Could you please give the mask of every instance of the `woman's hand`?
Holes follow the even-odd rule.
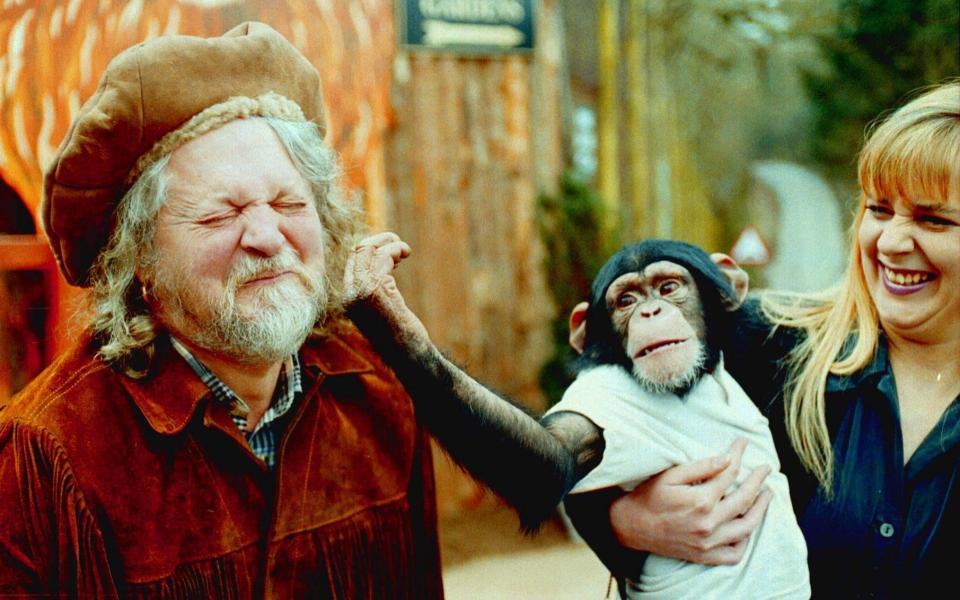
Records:
[[[771,468],[766,466],[755,469],[739,487],[727,496],[727,491],[736,479],[746,441],[739,438],[727,454],[673,467],[647,480],[630,493],[613,502],[610,508],[611,525],[620,543],[629,548],[648,551],[655,554],[708,565],[735,564],[743,557],[749,537],[761,521],[772,496],[762,485]]]

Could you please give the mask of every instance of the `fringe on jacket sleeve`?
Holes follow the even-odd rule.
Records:
[[[118,596],[102,535],[85,501],[63,449],[48,432],[14,420],[0,423],[0,594],[51,594],[63,597],[86,597],[109,598]]]

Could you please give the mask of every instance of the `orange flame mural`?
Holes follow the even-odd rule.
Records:
[[[388,0],[290,0],[286,1],[174,0],[3,0],[0,15],[0,175],[19,193],[36,218],[41,192],[42,170],[50,161],[80,106],[94,91],[99,77],[109,60],[122,49],[155,36],[174,33],[207,36],[217,35],[246,20],[259,20],[269,24],[289,38],[320,71],[330,120],[328,140],[340,152],[349,184],[364,189],[366,201],[375,218],[384,193],[383,135],[390,122],[389,93],[392,57],[395,49],[392,3]]]

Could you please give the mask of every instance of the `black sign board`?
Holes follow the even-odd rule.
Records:
[[[440,50],[468,54],[531,51],[534,41],[534,27],[533,0],[397,0],[398,26],[401,45],[408,48]]]

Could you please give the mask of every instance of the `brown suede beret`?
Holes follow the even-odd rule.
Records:
[[[117,204],[145,165],[136,161],[145,154],[156,158],[157,150],[169,152],[174,133],[201,111],[232,100],[268,97],[288,108],[295,103],[296,118],[314,121],[324,133],[325,126],[319,75],[309,61],[279,33],[263,23],[247,22],[214,39],[179,35],[160,37],[124,50],[109,63],[93,96],[83,105],[45,174],[41,209],[44,228],[61,271],[71,285],[89,286],[89,269],[107,241],[113,226],[113,214]],[[248,109],[228,115],[230,119],[259,114]]]

